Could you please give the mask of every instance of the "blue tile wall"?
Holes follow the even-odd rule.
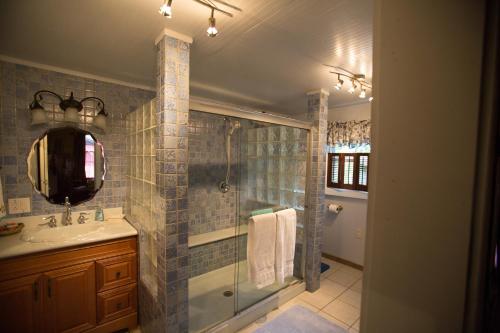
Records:
[[[85,104],[78,126],[92,132],[103,145],[107,164],[107,171],[103,187],[93,199],[78,206],[77,209],[90,209],[99,206],[106,208],[123,206],[126,188],[126,155],[124,142],[126,137],[125,129],[125,115],[156,96],[154,92],[85,78],[6,62],[0,62],[0,164],[1,168],[0,173],[4,186],[4,199],[23,197],[31,197],[32,213],[22,215],[35,215],[62,212],[62,206],[52,205],[34,191],[28,178],[26,158],[34,140],[43,134],[49,128],[68,125],[62,121],[63,115],[55,100],[47,98],[42,103],[48,112],[50,121],[47,125],[30,126],[31,119],[28,107],[36,91],[42,89],[51,90],[61,95],[68,96],[72,91],[77,99],[90,96],[97,96],[104,100],[109,117],[106,133],[91,126],[96,105],[92,103]]]

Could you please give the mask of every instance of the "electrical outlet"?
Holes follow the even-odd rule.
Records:
[[[8,199],[8,202],[9,214],[16,214],[27,213],[31,212],[31,208],[30,199],[29,197],[27,198],[20,198]]]
[[[362,239],[362,231],[359,227],[357,230],[356,228],[356,238],[358,239]]]

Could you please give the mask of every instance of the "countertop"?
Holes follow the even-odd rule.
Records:
[[[50,228],[46,226],[38,226],[39,223],[43,222],[42,216],[6,219],[6,221],[13,222],[22,222],[26,225],[21,233],[13,235],[0,237],[0,259],[4,259],[51,250],[76,246],[133,236],[137,235],[137,231],[124,219],[122,214],[110,215],[108,211],[108,217],[103,222],[91,221],[81,225],[76,223],[77,211],[73,220],[73,224],[69,226],[59,226],[55,228]],[[43,238],[30,237],[34,232],[36,236],[41,230],[44,237],[55,238],[47,241]],[[34,238],[34,241],[27,241],[27,239]]]

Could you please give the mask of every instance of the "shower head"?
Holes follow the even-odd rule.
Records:
[[[228,135],[232,135],[234,131],[235,130],[240,128],[241,126],[240,122],[237,120],[231,120],[230,118],[226,117],[225,119],[227,124],[228,124],[227,130]]]

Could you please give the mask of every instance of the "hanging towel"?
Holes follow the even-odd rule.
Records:
[[[276,263],[275,267],[276,271],[276,279],[281,284],[285,283],[285,278],[293,275],[296,234],[296,210],[292,208],[277,212],[276,251]]]
[[[251,217],[249,221],[248,230],[247,253],[248,279],[259,289],[263,288],[274,283],[275,279],[275,255],[276,233],[276,214],[272,213],[268,213]]]
[[[3,188],[1,178],[0,176],[0,219],[6,215],[6,207],[4,203],[3,192]]]

